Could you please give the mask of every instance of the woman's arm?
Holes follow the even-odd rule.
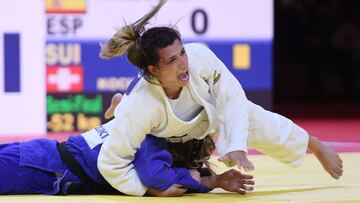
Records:
[[[189,170],[185,168],[176,167],[172,167],[173,160],[171,155],[167,149],[167,144],[164,138],[158,138],[151,135],[147,135],[147,136],[136,153],[135,158],[133,164],[139,177],[143,184],[154,189],[161,190],[166,190],[175,184],[182,185],[183,187],[201,192],[208,192],[209,189],[193,178],[193,177]]]
[[[149,196],[164,197],[173,197],[182,196],[187,190],[188,189],[183,186],[178,184],[173,184],[175,185],[171,185],[168,189],[164,190],[159,190],[152,188],[148,188],[148,189],[145,194],[145,195]]]
[[[132,163],[134,159],[136,151],[140,146],[146,135],[150,132],[153,127],[158,125],[158,116],[162,116],[157,107],[159,107],[154,99],[143,99],[149,97],[142,92],[142,88],[136,84],[132,93],[126,95],[124,94],[120,102],[115,109],[115,116],[112,130],[110,130],[110,134],[104,142],[100,151],[97,164],[100,172],[107,182],[113,186],[116,189],[125,194],[137,196],[141,196],[145,194],[147,187],[143,185],[136,172]],[[143,100],[147,100],[148,104],[153,108],[148,108],[143,105]]]
[[[205,193],[215,188],[221,188],[230,192],[236,192],[244,195],[246,191],[251,191],[254,185],[253,176],[242,174],[240,172],[233,169],[218,175],[215,175],[200,177],[200,173],[196,169],[176,168],[172,167],[173,159],[167,148],[167,144],[165,139],[148,135],[137,152],[133,163],[139,177],[143,184],[149,187],[146,194],[153,196],[180,196],[187,191],[185,189],[190,189]]]
[[[248,133],[249,119],[248,102],[244,90],[239,82],[219,58],[208,48],[200,44],[194,44],[190,50],[195,57],[190,60],[198,60],[203,61],[199,64],[206,64],[207,69],[202,73],[206,80],[210,88],[210,93],[214,98],[218,117],[220,121],[220,131],[217,143],[217,149],[222,161],[231,166],[237,164],[241,170],[242,166],[245,170],[251,170],[254,168],[252,163],[246,158]],[[228,156],[232,151],[234,156]]]

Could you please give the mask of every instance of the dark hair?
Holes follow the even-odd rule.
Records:
[[[214,171],[212,170],[208,161],[211,155],[215,149],[215,144],[213,140],[210,136],[206,136],[203,140],[198,140],[194,139],[183,143],[168,143],[168,149],[173,159],[173,167],[182,167],[190,169],[201,169],[205,166],[210,172],[214,174]]]
[[[166,0],[160,0],[158,4],[154,7],[145,15],[134,23],[121,27],[106,44],[101,44],[101,49],[100,56],[103,58],[111,58],[122,55],[126,53],[128,59],[132,64],[141,69],[142,74],[146,80],[151,80],[151,75],[147,68],[150,65],[158,65],[159,59],[158,49],[164,48],[172,44],[177,39],[181,41],[180,33],[175,29],[171,27],[154,27],[145,31],[145,25],[147,25],[149,20],[155,15],[166,2]]]
[[[157,66],[159,62],[160,58],[159,54],[159,50],[173,44],[176,39],[181,40],[180,35],[178,31],[172,28],[168,27],[156,27],[146,30],[141,37],[141,44],[140,51],[133,51],[129,49],[127,56],[130,62],[140,68],[143,72],[143,76],[148,79],[152,78],[151,77],[150,73],[147,68],[149,65],[153,65]],[[135,63],[141,62],[142,67]]]

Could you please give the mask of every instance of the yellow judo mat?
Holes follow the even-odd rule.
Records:
[[[353,202],[360,202],[360,152],[352,153],[341,153],[340,155],[344,162],[344,176],[339,180],[334,180],[325,172],[312,154],[308,154],[301,167],[295,169],[283,164],[263,155],[250,155],[249,157],[254,163],[256,170],[250,174],[254,175],[256,184],[255,190],[243,196],[217,189],[207,194],[187,194],[182,197],[173,197],[169,198],[159,197],[137,197],[123,196],[97,195],[59,196],[35,195],[6,195],[0,196],[0,203],[159,203],[163,202],[176,203],[190,203],[194,202],[199,203],[228,203],[237,202],[241,203],[248,202],[325,202],[344,202],[348,203]],[[215,164],[214,169],[219,172],[226,170],[226,167],[221,164]],[[216,163],[214,156],[212,163]]]

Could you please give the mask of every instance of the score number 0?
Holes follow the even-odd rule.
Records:
[[[191,17],[191,27],[194,32],[199,35],[205,34],[208,28],[208,16],[204,9],[197,9],[193,11]]]

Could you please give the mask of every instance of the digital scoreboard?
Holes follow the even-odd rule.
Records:
[[[137,20],[157,4],[158,0],[37,0],[29,4],[19,0],[8,1],[0,0],[0,96],[1,112],[9,111],[0,116],[0,134],[11,132],[15,133],[20,132],[37,133],[42,130],[52,132],[86,131],[104,122],[103,114],[110,102],[112,95],[117,92],[124,92],[130,82],[138,73],[138,69],[132,66],[125,57],[106,60],[99,58],[100,48],[99,44],[106,41],[115,33],[115,29]],[[246,92],[248,98],[266,108],[271,108],[272,98],[272,54],[273,32],[273,0],[168,0],[158,13],[150,22],[149,26],[174,26],[181,33],[184,43],[199,42],[206,44],[224,63],[240,82]],[[19,117],[23,112],[35,118],[23,120],[31,127],[18,131],[11,125],[8,116]],[[15,116],[10,110],[17,106],[22,108]],[[18,43],[18,48],[4,49],[14,42]],[[23,107],[23,101],[30,101],[30,107]],[[4,105],[12,107],[3,109]],[[12,59],[16,63],[9,63]],[[32,114],[31,108],[36,113]]]

